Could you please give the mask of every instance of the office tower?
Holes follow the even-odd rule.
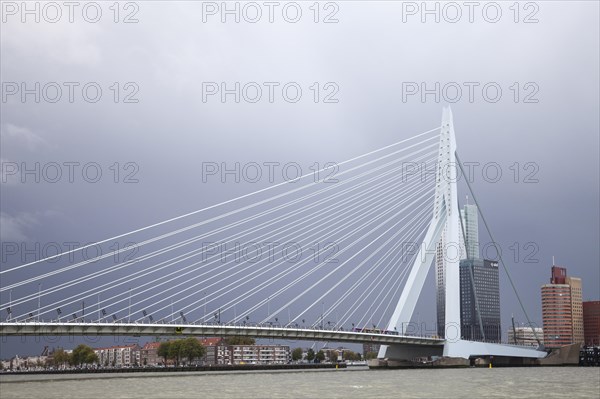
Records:
[[[446,270],[446,263],[443,255],[445,247],[459,248],[460,253],[459,258],[464,259],[469,258],[474,259],[479,258],[478,225],[478,211],[476,206],[467,204],[460,210],[460,214],[462,222],[459,228],[459,243],[448,243],[446,239],[446,235],[443,231],[440,241],[436,247],[435,267],[437,324],[438,336],[445,337],[445,292]],[[465,231],[465,238],[463,238],[463,228]],[[465,240],[467,243],[465,248]]]
[[[478,227],[478,210],[476,205],[472,205],[466,204],[461,211],[462,229],[464,230],[466,245],[466,259],[475,259],[479,258],[479,250]]]
[[[600,301],[587,301],[582,303],[583,311],[584,333],[584,339],[585,345],[590,346],[600,346]]]
[[[565,345],[584,342],[583,329],[583,316],[581,279],[567,276],[566,268],[556,266],[552,266],[550,284],[546,284],[541,287],[544,339],[546,347],[551,348],[556,348]]]
[[[477,341],[501,342],[501,328],[498,262],[480,259],[464,259],[460,263],[461,322],[462,339]]]
[[[566,283],[571,287],[571,303],[573,323],[573,343],[584,343],[584,328],[583,319],[582,296],[582,282],[580,278],[572,277],[566,277]]]

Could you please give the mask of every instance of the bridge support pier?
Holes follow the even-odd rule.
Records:
[[[525,365],[536,364],[537,360],[542,359],[546,356],[546,352],[530,347],[526,347],[493,343],[457,340],[450,342],[446,341],[443,346],[399,344],[393,345],[382,345],[379,358],[369,363],[370,368],[419,367],[425,365],[424,358],[439,358],[434,361],[427,361],[427,366],[440,367],[468,367],[472,359],[489,359],[493,357],[506,364]]]
[[[410,360],[422,357],[443,356],[443,346],[408,345],[386,345],[382,347],[383,353],[380,350],[380,354],[385,354],[382,358],[399,361],[404,360]]]

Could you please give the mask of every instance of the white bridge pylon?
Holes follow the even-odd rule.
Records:
[[[445,258],[445,339],[442,356],[467,358],[486,355],[537,358],[546,357],[546,352],[498,344],[461,340],[459,253],[449,253],[460,248],[460,225],[457,188],[458,166],[456,158],[456,144],[452,113],[450,107],[444,107],[442,117],[436,175],[436,185],[432,218],[421,246],[412,266],[404,288],[388,325],[388,330],[395,330],[404,332],[402,326],[410,322],[419,296],[436,253],[437,244],[444,232],[447,242],[454,245],[444,245],[442,254]],[[409,359],[413,357],[439,354],[434,352],[427,353],[397,346],[383,345],[379,349],[378,359]]]

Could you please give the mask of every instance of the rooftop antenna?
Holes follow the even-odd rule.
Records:
[[[468,202],[469,198],[468,195],[466,195],[466,203],[468,206]]]
[[[556,265],[555,260],[554,254],[552,257],[552,265],[555,266]]]

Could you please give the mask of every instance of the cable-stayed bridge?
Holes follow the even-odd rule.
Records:
[[[0,335],[175,335],[224,336],[241,335],[254,337],[382,344],[379,358],[402,359],[433,355],[452,357],[494,356],[544,358],[544,350],[492,343],[461,340],[459,277],[459,252],[446,246],[446,339],[412,331],[409,327],[442,233],[449,243],[461,244],[457,182],[460,171],[451,111],[445,108],[441,126],[343,162],[314,169],[277,184],[202,209],[56,255],[1,269],[0,299],[6,320],[0,323]],[[425,295],[434,297],[433,288],[428,288]]]

